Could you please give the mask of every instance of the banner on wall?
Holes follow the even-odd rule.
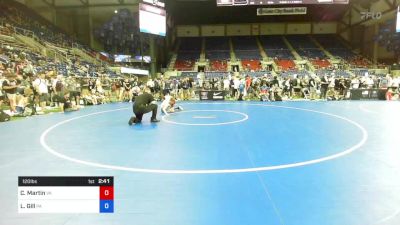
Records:
[[[350,91],[350,99],[353,100],[385,100],[385,96],[387,89],[353,89],[351,90]]]
[[[286,15],[303,15],[307,14],[307,8],[305,7],[286,7],[284,8],[257,8],[257,16],[267,16]]]
[[[149,75],[149,71],[147,70],[137,69],[133,68],[121,67],[121,71],[119,71],[123,74],[127,74],[142,75],[147,76]]]
[[[199,99],[202,100],[208,100],[213,101],[220,100],[224,100],[225,98],[226,93],[223,91],[199,91]]]

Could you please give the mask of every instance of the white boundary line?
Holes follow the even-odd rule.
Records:
[[[362,103],[360,104],[359,105],[359,109],[362,111],[373,114],[379,114],[379,113],[368,109],[363,106],[366,104]]]
[[[243,118],[239,120],[227,122],[215,123],[186,123],[173,121],[166,119],[172,114],[162,116],[162,120],[168,123],[180,125],[193,126],[210,126],[225,125],[237,123],[245,121],[248,119],[248,115],[240,112],[235,111],[223,110],[188,110],[186,111],[182,111],[174,113],[175,114],[180,113],[199,112],[225,112],[237,114],[238,114],[244,117]],[[198,118],[210,118],[208,117],[195,117]]]
[[[396,211],[389,215],[383,218],[376,223],[373,224],[381,224],[389,221],[396,217],[400,214],[400,209],[397,209]]]
[[[220,169],[198,170],[171,170],[153,169],[137,168],[118,166],[98,163],[86,161],[67,156],[56,151],[49,146],[46,142],[46,137],[52,130],[61,125],[78,119],[100,114],[129,109],[127,108],[123,108],[98,112],[76,117],[59,122],[48,128],[41,134],[40,139],[41,144],[45,150],[54,155],[65,160],[85,165],[94,167],[141,173],[166,174],[213,174],[236,173],[244,173],[266,171],[284,169],[316,164],[342,157],[351,153],[363,146],[368,139],[368,133],[365,128],[356,122],[345,117],[329,113],[312,110],[308,109],[285,106],[258,104],[245,104],[248,105],[292,109],[320,114],[329,116],[343,120],[359,128],[363,135],[362,139],[355,145],[341,152],[317,159],[294,163],[271,166],[247,168],[231,169]],[[197,103],[200,104],[219,104],[217,103]],[[227,104],[226,102],[221,104]]]

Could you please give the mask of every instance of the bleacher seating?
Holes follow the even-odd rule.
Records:
[[[262,69],[261,65],[259,60],[243,60],[241,61],[242,67],[243,69],[249,71],[258,71]]]
[[[292,54],[290,50],[285,43],[282,38],[282,36],[262,36],[261,35],[260,40],[265,51],[268,57],[269,57],[277,59],[294,60],[294,56]]]
[[[275,62],[280,69],[283,70],[291,70],[296,68],[296,66],[293,60],[285,59],[276,59]]]
[[[224,60],[212,60],[210,63],[210,70],[213,71],[227,71],[227,62]]]
[[[328,60],[324,59],[320,60],[314,59],[315,60],[310,60],[313,65],[317,68],[326,68],[331,66],[331,64]]]
[[[308,36],[304,35],[291,35],[286,37],[296,51],[302,58],[309,59],[326,59],[327,57],[323,51],[317,46],[312,41]]]
[[[213,60],[229,60],[230,58],[230,54],[229,39],[225,37],[209,37],[204,40],[206,40],[205,45],[205,51],[206,59]]]
[[[177,58],[179,60],[197,60],[200,58],[201,46],[201,38],[193,37],[189,37],[191,38],[181,38]]]
[[[369,61],[364,58],[360,56],[355,56],[352,58],[346,60],[354,67],[359,68],[366,68],[370,65]]]
[[[33,37],[37,41],[43,45],[54,46],[58,48],[70,49],[74,47],[80,49],[84,53],[93,58],[95,62],[97,57],[96,57],[99,53],[88,46],[79,42],[74,38],[67,34],[62,30],[54,25],[23,4],[19,3],[16,1],[0,1],[1,14],[0,14],[2,23],[5,24],[5,27],[12,27],[12,30],[16,31],[22,34],[27,35],[27,31],[29,33],[29,37]]]
[[[194,66],[195,62],[199,60],[201,51],[201,45],[202,39],[198,37],[188,37],[186,38],[181,38],[180,40],[180,44],[177,55],[177,59],[175,63],[174,68],[179,71],[192,71]]]
[[[184,37],[186,38],[181,38],[180,41],[179,51],[187,51],[200,52],[201,50],[202,43],[202,39],[198,37]]]
[[[176,60],[174,67],[176,70],[181,71],[193,71],[193,69],[195,62],[191,60]]]
[[[258,50],[258,48],[256,40],[254,36],[234,36],[236,37],[232,37],[232,40],[234,47],[235,50]]]
[[[206,40],[205,50],[208,51],[230,51],[229,43],[229,39],[226,37],[208,37],[204,40]]]
[[[206,51],[206,59],[213,60],[229,60],[230,58],[230,52],[228,51]]]
[[[256,71],[261,69],[260,62],[261,56],[255,37],[251,36],[242,36],[238,37],[232,37],[232,40],[235,51],[236,58],[241,60],[242,66],[243,69],[249,71],[251,70]]]
[[[354,57],[355,55],[352,51],[342,44],[335,35],[315,35],[314,38],[329,52],[335,57],[339,57],[346,60]]]
[[[186,60],[195,61],[199,59],[200,55],[200,53],[198,52],[190,52],[184,51],[186,52],[178,52],[177,59],[180,60]]]

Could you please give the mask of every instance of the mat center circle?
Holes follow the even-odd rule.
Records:
[[[247,114],[240,112],[228,110],[185,110],[187,111],[182,111],[162,116],[162,120],[168,123],[180,125],[193,126],[210,126],[225,125],[243,122],[249,118]]]

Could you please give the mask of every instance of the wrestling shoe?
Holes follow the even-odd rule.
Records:
[[[129,121],[128,122],[129,126],[131,126],[134,122],[135,124],[136,117],[131,117]]]
[[[160,122],[160,120],[159,120],[155,118],[156,119],[151,119],[151,122],[154,123]]]
[[[183,107],[179,106],[178,105],[178,109],[182,111],[183,109]]]

